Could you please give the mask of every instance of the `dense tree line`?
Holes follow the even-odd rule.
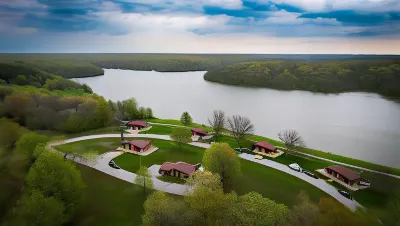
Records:
[[[42,87],[51,90],[84,90],[85,92],[92,93],[92,90],[88,86],[80,84],[57,75],[50,73],[55,72],[61,72],[62,75],[64,71],[68,71],[62,67],[58,68],[59,71],[54,70],[46,71],[39,70],[38,68],[28,64],[24,62],[0,62],[0,84],[14,84],[24,86],[33,86],[38,88]],[[53,65],[56,67],[58,65]]]
[[[110,110],[112,111],[115,116],[116,117],[121,120],[125,120],[146,119],[150,119],[154,118],[152,109],[150,108],[140,107],[137,102],[135,98],[129,98],[129,99],[121,101],[114,102],[110,100],[108,102]]]
[[[67,132],[79,132],[91,129],[101,128],[109,124],[113,117],[113,114],[106,100],[102,97],[96,95],[86,96],[81,96],[59,95],[50,92],[49,94],[19,91],[17,88],[6,86],[0,86],[0,103],[2,110],[2,115],[13,119],[21,125],[33,130],[55,130]]]
[[[275,61],[244,63],[235,64],[207,72],[204,77],[206,80],[225,84],[245,86],[266,87],[287,90],[303,90],[329,93],[334,92],[363,91],[374,92],[390,96],[400,96],[400,75],[400,60],[390,60],[388,61],[359,61],[317,62],[310,62],[310,63],[290,61]]]

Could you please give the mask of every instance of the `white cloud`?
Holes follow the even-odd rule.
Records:
[[[225,15],[209,16],[198,14],[158,14],[148,13],[144,14],[138,13],[122,13],[118,11],[112,11],[110,12],[96,12],[89,14],[92,16],[96,16],[99,21],[104,23],[111,27],[117,28],[129,33],[132,32],[159,31],[172,31],[177,32],[190,31],[196,29],[204,29],[224,26],[229,19],[229,17]]]
[[[285,3],[283,4],[293,5],[307,11],[315,11],[348,10],[378,12],[393,11],[400,10],[400,1],[396,0],[271,0],[271,2],[280,4]]]
[[[242,0],[121,0],[125,2],[137,3],[155,6],[170,7],[170,8],[179,7],[190,7],[197,10],[201,10],[203,6],[216,6],[228,9],[239,9],[243,8]]]
[[[279,10],[281,11],[276,11],[265,13],[269,17],[264,20],[260,23],[265,25],[272,24],[278,24],[297,25],[307,23],[312,23],[322,25],[341,25],[341,23],[334,18],[320,18],[322,17],[314,18],[305,18],[299,17],[303,14],[299,13],[289,12],[285,10]]]
[[[1,0],[0,2],[0,6],[5,6],[13,8],[45,8],[48,6],[39,3],[35,0]]]

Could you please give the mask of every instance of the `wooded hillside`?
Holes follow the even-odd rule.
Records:
[[[331,93],[339,92],[358,91],[374,92],[389,96],[400,96],[400,60],[352,60],[354,61],[320,62],[277,61],[258,62],[242,63],[230,65],[207,72],[204,76],[205,80],[226,84],[244,86],[265,87],[286,90],[302,90]]]

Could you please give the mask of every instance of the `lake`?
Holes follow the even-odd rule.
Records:
[[[322,94],[303,91],[282,91],[264,88],[253,88],[237,87],[208,82],[203,79],[204,72],[162,73],[151,71],[137,71],[113,69],[105,69],[105,76],[72,79],[81,83],[87,83],[96,93],[114,101],[122,100],[133,97],[138,101],[139,105],[152,108],[155,116],[159,118],[165,118],[178,119],[184,111],[188,111],[195,122],[206,124],[214,109],[224,110],[228,116],[236,114],[249,117],[254,125],[256,134],[277,139],[277,133],[283,129],[297,129],[302,136],[308,147],[398,168],[400,167],[400,103],[383,98],[377,94],[364,93]]]

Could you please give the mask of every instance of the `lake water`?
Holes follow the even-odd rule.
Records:
[[[237,87],[208,82],[203,79],[204,72],[162,73],[151,71],[137,71],[113,69],[105,69],[105,76],[74,79],[79,82],[88,84],[97,93],[114,101],[135,97],[140,105],[152,108],[156,117],[178,119],[183,111],[188,111],[196,122],[206,124],[208,118],[216,108],[225,111],[227,115],[237,114],[249,117],[255,126],[256,134],[277,139],[277,133],[283,129],[297,129],[302,136],[308,147],[389,166],[400,167],[400,103],[385,99],[376,94],[364,93],[323,94],[300,91],[281,91],[263,88],[251,88]]]

